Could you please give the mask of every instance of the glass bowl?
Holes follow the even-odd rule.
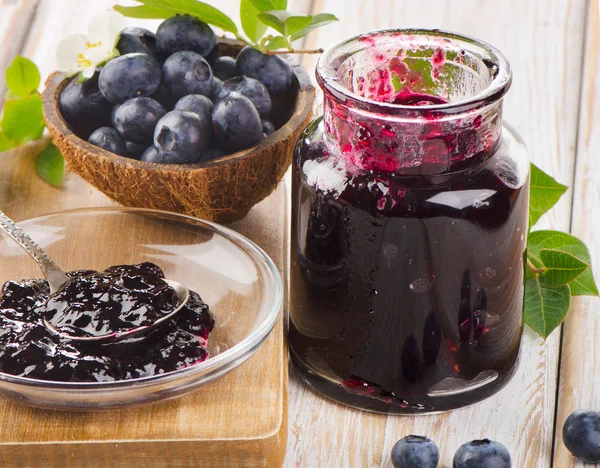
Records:
[[[46,381],[0,373],[0,396],[32,406],[64,410],[84,410],[118,408],[175,398],[223,376],[247,360],[263,343],[273,328],[281,309],[283,293],[282,280],[276,267],[263,250],[246,238],[232,230],[213,223],[182,215],[153,210],[117,207],[70,210],[28,220],[17,223],[65,270],[89,269],[102,270],[112,265],[141,263],[147,261],[158,264],[168,278],[182,283],[198,293],[209,306],[215,318],[215,326],[208,345],[210,356],[206,361],[183,369],[150,377],[101,383]],[[1,232],[0,237],[0,282],[43,277],[36,263],[13,241]]]

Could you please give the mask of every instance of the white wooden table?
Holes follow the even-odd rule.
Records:
[[[545,217],[539,227],[571,231],[589,244],[596,270],[600,271],[600,190],[600,27],[598,0],[290,0],[290,9],[306,12],[330,12],[336,14],[341,21],[309,36],[304,44],[308,47],[326,47],[342,39],[367,30],[402,27],[442,28],[473,36],[494,44],[508,56],[514,70],[514,84],[505,101],[505,116],[519,131],[529,146],[531,160],[571,188],[549,215]],[[585,466],[571,457],[561,441],[562,424],[569,413],[578,408],[600,408],[600,339],[600,299],[575,299],[571,314],[562,330],[555,331],[545,342],[528,329],[525,333],[519,371],[509,385],[496,395],[471,407],[440,415],[412,417],[386,417],[350,409],[321,398],[299,382],[291,370],[289,405],[289,431],[286,467],[391,467],[389,454],[396,440],[410,433],[427,435],[436,441],[441,451],[441,467],[450,467],[453,454],[460,444],[472,439],[486,437],[502,441],[512,453],[514,468]],[[0,93],[4,92],[4,71],[16,53],[21,53],[38,63],[45,77],[53,68],[54,49],[59,38],[74,32],[85,32],[87,23],[96,13],[112,6],[115,0],[0,0]],[[213,4],[236,17],[236,0],[212,0]],[[304,57],[304,66],[314,68],[314,57]],[[151,29],[156,23],[148,22]]]

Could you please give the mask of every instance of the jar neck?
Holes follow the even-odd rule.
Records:
[[[438,174],[458,170],[481,161],[492,154],[499,141],[502,128],[502,100],[511,83],[510,66],[502,54],[492,46],[471,38],[437,30],[384,30],[364,34],[345,41],[329,49],[320,57],[317,69],[317,80],[324,92],[324,125],[328,147],[352,166],[360,170],[414,174]]]
[[[373,112],[357,106],[350,99],[343,103],[325,89],[324,108],[324,125],[327,145],[332,152],[359,170],[403,174],[439,174],[456,171],[484,161],[493,153],[499,141],[502,129],[502,99],[484,106],[458,113],[448,113],[416,107],[400,116],[382,112]]]

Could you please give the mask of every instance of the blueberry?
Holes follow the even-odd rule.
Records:
[[[205,96],[192,94],[183,97],[176,103],[175,108],[177,110],[188,111],[196,114],[204,121],[210,121],[214,106],[211,100]]]
[[[239,54],[236,61],[236,71],[237,75],[245,75],[249,77],[254,78],[262,82],[273,95],[280,94],[289,89],[292,83],[293,72],[291,66],[285,61],[279,57],[266,55],[255,49],[247,46]]]
[[[567,419],[563,427],[563,441],[568,450],[576,457],[588,463],[600,463],[600,413],[590,410],[580,410],[571,414]]]
[[[121,55],[132,53],[145,53],[157,59],[155,34],[146,29],[137,27],[128,27],[123,30],[117,44],[117,48]]]
[[[439,461],[439,452],[438,448],[434,442],[426,437],[414,435],[409,435],[399,440],[392,449],[391,456],[394,468],[436,468]]]
[[[222,148],[228,151],[233,152],[239,151],[254,145],[263,138],[262,124],[257,110],[250,100],[237,92],[232,92],[215,106],[212,117],[213,127],[218,138]]]
[[[190,51],[195,52],[203,56],[210,54],[216,45],[217,39],[215,34],[211,28],[205,23],[196,18],[187,15],[181,16],[178,15],[167,19],[158,27],[156,35],[156,44],[159,53],[169,55],[182,51]]]
[[[140,158],[147,148],[146,146],[137,144],[129,141],[124,141],[126,149],[126,153],[127,157],[134,159],[140,159]]]
[[[149,162],[161,164],[184,164],[192,162],[196,162],[197,160],[191,161],[179,152],[175,151],[162,151],[151,145],[142,155],[140,160],[145,162]]]
[[[110,125],[111,113],[112,104],[102,95],[98,87],[98,72],[89,79],[82,83],[77,83],[78,79],[73,79],[66,87],[60,95],[59,100],[60,111],[74,133],[86,140],[95,129],[103,126]]]
[[[160,162],[159,159],[160,159],[159,150],[158,150],[152,145],[146,149],[140,158],[141,161],[150,162]]]
[[[211,90],[208,96],[213,102],[217,101],[222,90],[223,86],[224,83],[218,78],[213,76]]]
[[[114,126],[124,139],[140,145],[144,145],[144,148],[148,147],[152,142],[155,127],[160,118],[166,114],[166,111],[162,105],[153,99],[146,97],[138,97],[129,100],[120,105],[116,111],[114,117]]]
[[[218,147],[212,147],[207,150],[202,159],[206,161],[216,159],[226,155],[227,154],[222,148]]]
[[[227,79],[224,83],[217,100],[221,100],[232,92],[237,92],[243,95],[252,101],[260,115],[267,115],[270,113],[272,105],[271,98],[269,92],[263,83],[255,79],[244,76]]]
[[[161,72],[159,63],[149,55],[140,53],[133,53],[120,56],[108,62],[104,67],[100,73],[99,80],[99,88],[105,98],[114,103],[120,103],[137,96],[149,96],[156,91],[161,81]]]
[[[160,152],[167,153],[173,153],[173,158],[181,161],[179,162],[194,162],[198,160],[205,151],[209,148],[212,137],[212,130],[210,126],[210,122],[201,120],[197,115],[191,112],[178,110],[173,110],[160,119],[156,127],[154,135],[154,144]]]
[[[456,451],[453,461],[453,468],[508,468],[512,467],[510,454],[504,445],[498,442],[487,439],[475,440],[464,444]]]
[[[175,53],[166,60],[162,68],[164,83],[166,91],[170,99],[176,101],[189,94],[200,94],[208,96],[211,93],[213,76],[209,64],[198,54],[194,52],[184,51]]]
[[[265,135],[269,135],[275,132],[276,129],[274,125],[271,121],[267,119],[263,119],[262,122],[262,128]]]
[[[227,56],[222,56],[214,59],[210,62],[211,67],[213,72],[213,75],[217,77],[222,80],[226,80],[232,78],[236,76],[236,62],[234,58]]]
[[[101,127],[92,133],[88,141],[94,145],[118,155],[125,156],[126,152],[125,144],[123,140],[116,130],[111,127]]]

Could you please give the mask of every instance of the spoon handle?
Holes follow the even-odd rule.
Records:
[[[51,258],[27,234],[7,216],[0,210],[0,229],[10,236],[16,242],[38,263],[50,286],[51,292],[55,292],[62,284],[70,279]]]

